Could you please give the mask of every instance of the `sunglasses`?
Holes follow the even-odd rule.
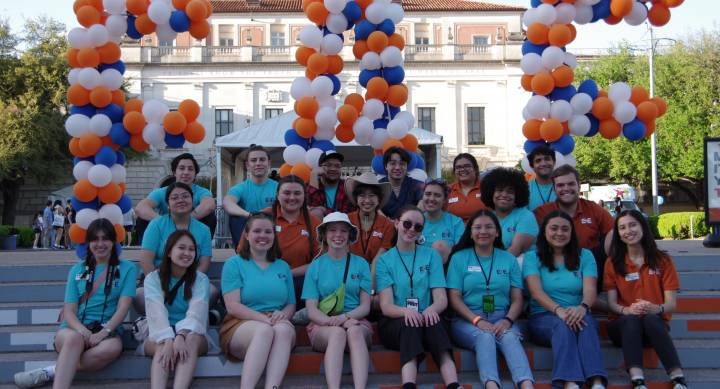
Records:
[[[415,232],[422,232],[424,225],[419,223],[413,223],[413,222],[409,220],[405,220],[403,221],[402,222],[402,226],[407,230],[408,230],[414,227]]]

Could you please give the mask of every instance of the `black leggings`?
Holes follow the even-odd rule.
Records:
[[[622,348],[626,367],[630,368],[634,367],[643,368],[643,346],[652,346],[663,365],[668,372],[681,366],[677,352],[669,333],[668,327],[660,315],[649,314],[644,316],[626,315],[620,317],[607,325],[608,335],[615,345]]]
[[[447,323],[441,318],[440,322],[435,325],[427,327],[414,327],[406,326],[403,318],[398,318],[394,319],[383,317],[379,322],[378,327],[381,341],[384,346],[393,350],[400,351],[400,361],[402,366],[416,357],[418,363],[424,359],[426,351],[430,352],[436,364],[440,366],[440,357],[443,352],[449,352],[452,356],[452,346],[448,334],[447,327]]]

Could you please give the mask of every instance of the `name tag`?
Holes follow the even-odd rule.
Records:
[[[83,273],[79,273],[75,275],[75,280],[78,281],[83,280],[87,280],[89,279],[89,275],[85,274],[85,276]]]
[[[581,218],[581,224],[591,224],[593,223],[592,218]]]
[[[453,197],[448,199],[448,203],[455,203],[459,201],[459,198],[457,197]]]
[[[303,229],[302,231],[301,229],[301,235],[304,236],[309,236],[309,235],[308,231]]]
[[[652,276],[661,276],[662,274],[660,270],[650,269],[649,268],[648,274]]]
[[[633,272],[635,273],[629,273],[625,275],[625,280],[628,281],[637,281],[639,278],[639,273],[637,272]]]
[[[275,228],[276,232],[278,232],[278,233],[282,231],[282,227],[280,225],[276,225]]]
[[[467,269],[468,272],[483,272],[482,267],[478,266],[468,266]]]
[[[479,193],[475,195],[476,198],[480,198],[481,196],[481,194]]]
[[[419,299],[417,298],[406,298],[406,308],[407,308],[414,311],[419,312]]]
[[[378,231],[372,231],[371,237],[376,237],[382,239],[384,235],[383,234],[382,232]]]

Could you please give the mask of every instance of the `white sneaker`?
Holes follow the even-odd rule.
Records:
[[[25,372],[19,372],[14,375],[14,381],[16,385],[20,388],[31,388],[43,385],[51,381],[52,381],[47,372],[47,371],[42,368],[37,369]]]

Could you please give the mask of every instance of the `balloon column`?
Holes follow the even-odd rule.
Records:
[[[523,22],[527,29],[527,38],[522,47],[521,67],[524,73],[521,79],[521,86],[527,91],[533,93],[523,110],[524,124],[522,130],[526,139],[524,150],[529,153],[540,144],[547,144],[556,151],[557,164],[576,164],[572,153],[575,143],[571,135],[591,137],[598,133],[606,139],[613,139],[623,135],[627,140],[637,141],[648,137],[655,131],[655,120],[667,111],[667,104],[659,97],[650,98],[648,92],[640,86],[631,86],[622,82],[613,83],[605,90],[601,90],[593,80],[584,80],[577,88],[573,86],[576,57],[564,48],[576,38],[576,29],[572,23],[585,24],[603,20],[609,24],[616,24],[623,20],[630,25],[638,25],[647,20],[655,26],[662,26],[670,20],[670,8],[679,6],[684,0],[531,0],[532,7],[523,15]],[[524,159],[523,168],[529,172],[530,168]]]
[[[187,31],[197,39],[205,38],[210,31],[207,19],[213,11],[208,0],[75,0],[73,7],[80,26],[67,33],[70,47],[67,59],[72,69],[68,75],[67,101],[72,105],[64,126],[71,137],[69,149],[74,158],[73,174],[76,180],[72,204],[77,213],[76,222],[69,230],[71,240],[78,244],[78,255],[83,256],[86,248],[83,244],[89,223],[98,218],[106,218],[114,224],[119,240],[125,236],[122,215],[133,207],[130,198],[125,194],[126,180],[125,157],[120,148],[129,147],[137,151],[146,151],[150,145],[157,147],[180,148],[185,142],[198,143],[204,139],[205,129],[198,121],[200,106],[192,100],[183,100],[176,111],[171,112],[167,105],[157,100],[144,101],[137,99],[127,100],[122,88],[125,66],[121,59],[120,41],[124,35],[136,40],[154,32],[160,40],[173,40],[178,33]]]
[[[302,46],[296,51],[296,61],[306,68],[305,75],[294,80],[290,93],[296,101],[294,109],[298,117],[285,135],[287,147],[283,154],[285,163],[280,170],[281,175],[294,174],[308,181],[313,168],[317,167],[320,155],[325,151],[334,149],[333,137],[344,143],[354,141],[361,145],[371,145],[376,155],[372,162],[373,170],[379,174],[386,174],[382,165],[382,152],[393,146],[402,147],[410,152],[412,159],[408,169],[414,178],[425,181],[424,161],[417,152],[419,142],[409,131],[414,125],[415,119],[411,113],[400,109],[408,99],[408,88],[403,82],[405,76],[402,53],[405,43],[403,37],[395,32],[395,27],[404,17],[402,6],[389,0],[303,0],[303,10],[314,25],[305,26],[298,36]],[[342,33],[354,27],[355,34],[354,55],[360,62],[360,85],[366,89],[365,96],[355,93],[348,94],[338,108],[335,97],[342,87],[338,77],[345,64],[340,54],[343,48],[344,39]]]

